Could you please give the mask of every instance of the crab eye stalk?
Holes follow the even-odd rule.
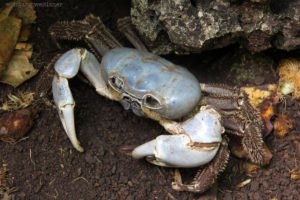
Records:
[[[124,83],[123,84],[123,80],[122,80],[118,77],[117,77],[114,76],[110,77],[108,81],[110,86],[117,91],[121,91],[123,87]]]
[[[161,108],[161,104],[159,100],[155,97],[149,94],[146,94],[143,98],[143,104],[144,106],[149,108],[152,109],[159,109]]]

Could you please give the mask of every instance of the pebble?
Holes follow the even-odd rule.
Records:
[[[102,156],[102,158],[105,154],[105,151],[103,147],[101,145],[98,149],[98,151],[97,155]]]
[[[82,170],[83,169],[79,168],[77,170],[77,176],[81,176],[82,174]]]
[[[232,194],[230,193],[225,193],[224,198],[224,200],[231,200],[232,198]]]
[[[259,188],[259,182],[255,181],[251,183],[251,191],[257,191]]]
[[[131,188],[133,185],[134,184],[130,181],[128,181],[127,183]]]
[[[260,200],[258,199],[262,199],[259,192],[254,193],[254,197],[253,195],[254,199]]]
[[[265,81],[265,77],[261,76],[257,76],[254,81],[255,81],[255,84],[258,85],[262,85]]]
[[[39,184],[38,186],[34,188],[34,192],[37,193],[39,193],[43,186],[43,184]]]
[[[268,169],[270,170],[266,170],[263,172],[264,176],[270,176],[272,174],[272,170]]]
[[[128,195],[130,196],[127,196],[126,200],[134,200],[134,197],[132,195]]]
[[[120,175],[119,182],[122,183],[127,183],[128,181],[128,177],[123,175]]]
[[[266,181],[265,180],[262,184],[265,189],[269,189],[269,183]]]
[[[23,146],[19,145],[15,145],[16,150],[21,153],[22,151],[23,153]]]
[[[112,172],[111,170],[112,174],[115,174],[116,170],[116,166],[115,164],[112,168]]]
[[[86,153],[85,156],[85,161],[90,164],[94,163],[94,159],[92,155],[90,153]]]

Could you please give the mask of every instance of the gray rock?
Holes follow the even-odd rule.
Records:
[[[300,45],[300,23],[300,0],[285,0],[287,1],[265,0],[132,0],[131,17],[133,23],[146,44],[150,50],[158,54],[193,52],[199,52],[211,49],[221,48],[234,43],[238,43],[252,52],[259,52],[274,47],[278,49],[291,50],[298,48]]]

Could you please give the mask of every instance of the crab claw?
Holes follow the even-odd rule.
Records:
[[[149,162],[156,165],[167,167],[181,167],[185,168],[201,166],[211,161],[218,151],[222,139],[221,135],[224,131],[224,129],[220,122],[221,116],[212,107],[207,106],[201,108],[200,112],[193,117],[179,124],[181,131],[175,135],[163,135],[159,136],[155,139],[135,148],[132,153],[133,158],[139,159],[144,157]]]
[[[82,58],[86,50],[80,49],[72,49],[67,52],[60,57],[55,64],[54,68],[57,74],[54,76],[52,84],[52,91],[54,100],[58,109],[60,118],[63,125],[64,129],[68,136],[74,148],[80,152],[83,152],[84,150],[81,146],[77,138],[75,129],[74,114],[75,101],[74,100],[68,83],[68,79],[74,77],[78,73],[80,66]]]
[[[145,157],[147,161],[153,164],[165,167],[181,167],[185,168],[201,166],[209,162],[213,159],[216,154],[218,150],[219,144],[214,145],[216,146],[205,148],[198,148],[191,145],[191,140],[189,136],[184,134],[180,134],[178,135],[163,135],[159,136],[155,139],[144,144],[134,149],[132,153],[133,158],[140,159]]]
[[[75,103],[68,84],[68,80],[67,79],[63,77],[59,77],[55,76],[53,80],[52,88],[53,90],[53,97],[59,111],[59,115],[65,131],[67,134],[74,148],[80,152],[83,152],[84,150],[80,144],[80,143],[77,138],[75,128],[74,115],[74,111]]]
[[[78,73],[79,69],[86,77],[95,88],[98,93],[111,99],[116,100],[120,99],[118,95],[112,95],[107,88],[100,66],[100,64],[94,55],[85,49],[77,48],[68,51],[61,56],[56,62],[54,66],[55,72],[56,72],[52,83],[52,91],[54,100],[59,112],[60,117],[64,128],[74,148],[80,152],[84,151],[79,142],[76,135],[74,119],[74,112],[75,102],[72,95],[71,91],[69,87],[68,80],[74,77]]]

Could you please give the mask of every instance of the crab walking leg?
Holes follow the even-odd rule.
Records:
[[[262,132],[264,129],[264,125],[261,117],[259,112],[250,104],[248,96],[244,91],[237,87],[231,87],[226,85],[220,84],[207,84],[201,83],[200,87],[203,93],[207,93],[209,95],[203,98],[203,102],[210,105],[214,106],[223,116],[223,123],[226,130],[229,134],[235,135],[242,138],[241,142],[244,149],[248,154],[251,162],[261,165],[265,165],[267,163],[264,159],[266,153],[265,152],[263,146],[264,142],[263,141]]]
[[[127,16],[128,17],[119,18],[117,22],[117,26],[120,32],[122,32],[135,48],[142,51],[148,51],[147,49],[134,30],[132,26],[131,19],[131,18]]]
[[[96,89],[97,92],[106,97],[112,99],[116,99],[116,96],[112,96],[108,91],[107,87],[102,77],[100,68],[100,64],[95,57],[91,53],[84,49],[78,49],[80,48],[70,50],[61,56],[57,61],[54,66],[56,73],[53,80],[52,85],[53,97],[59,111],[59,115],[65,131],[67,134],[74,148],[80,152],[83,152],[84,150],[77,139],[75,127],[74,112],[75,103],[68,83],[68,79],[72,78],[78,73],[79,69],[86,75],[88,79]]]

